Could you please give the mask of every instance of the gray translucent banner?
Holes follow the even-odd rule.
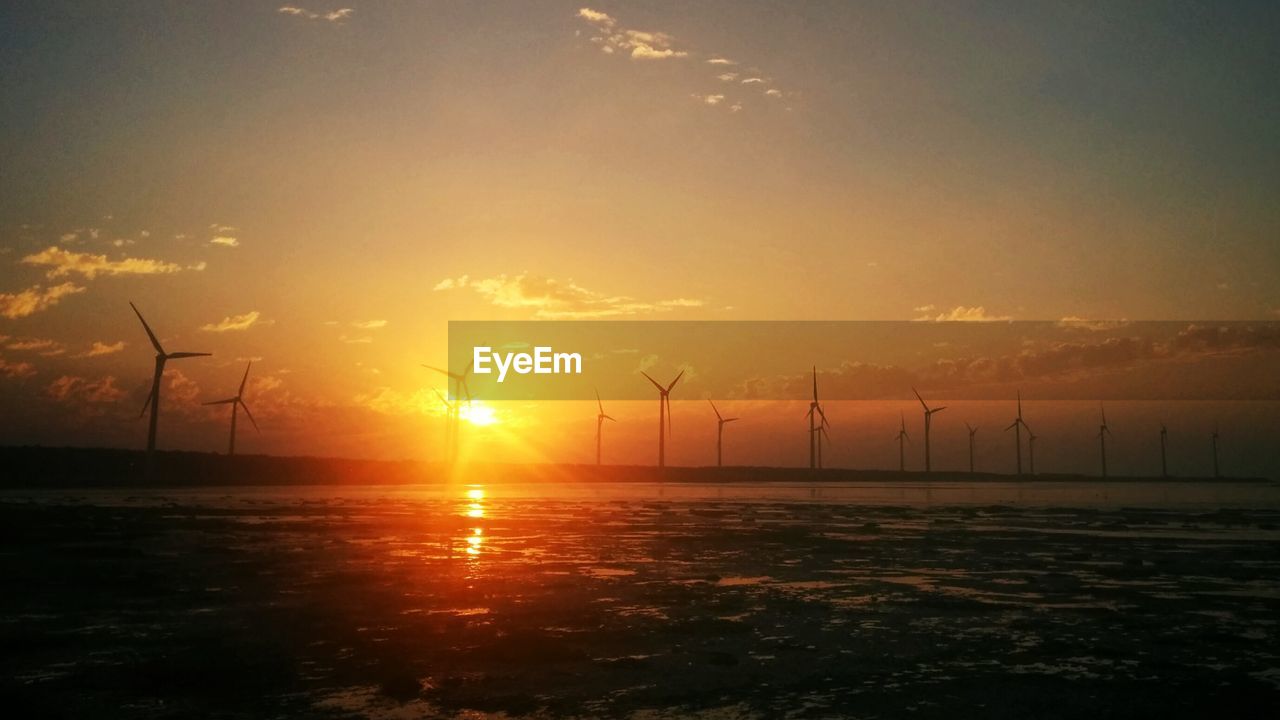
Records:
[[[1077,321],[994,322],[754,321],[450,321],[448,370],[467,383],[449,382],[451,399],[464,395],[498,401],[567,400],[629,400],[652,399],[658,391],[642,372],[665,387],[683,372],[670,394],[672,399],[809,400],[813,393],[814,371],[821,400],[895,400],[913,397],[913,388],[933,400],[1008,400],[1017,393],[1040,400],[1280,400],[1280,323],[1264,321]]]

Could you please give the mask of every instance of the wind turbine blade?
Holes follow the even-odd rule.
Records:
[[[602,403],[598,389],[595,389],[595,393],[597,397],[599,413],[602,415],[604,414]]]
[[[666,392],[665,388],[650,376],[646,373],[644,371],[640,371],[643,376],[647,379],[661,392]]]
[[[423,364],[422,367],[441,373],[455,380],[461,381],[463,378],[457,374],[444,369],[429,365]]]
[[[724,423],[727,423],[739,420],[739,418],[735,417],[731,417],[733,418],[728,418],[723,420]]]
[[[433,391],[444,405],[450,410],[453,410],[453,405],[437,390],[433,387]]]
[[[152,389],[149,393],[139,415],[139,419],[144,416],[152,401],[154,397],[156,390],[154,384]]]
[[[229,404],[237,402],[239,398],[230,398],[221,400],[205,402],[201,405],[214,405]]]
[[[815,403],[818,401],[817,376],[816,378],[816,364],[812,371],[812,381],[813,399]]]
[[[602,414],[600,416],[601,418],[616,422],[616,419],[608,415]]]
[[[241,408],[243,409],[253,425],[256,431],[261,432],[257,425],[249,409],[245,403],[241,400],[237,399]]]
[[[194,352],[178,352],[166,355],[166,359],[179,359],[197,357],[212,356],[212,353]]]
[[[935,408],[930,411],[932,413],[940,412],[948,408],[946,407],[948,406],[940,406],[942,407]]]
[[[250,361],[247,366],[244,375],[240,384],[239,389],[238,396],[243,395],[244,389],[247,382],[247,378],[251,367],[252,361]]]
[[[718,420],[724,421],[718,410],[714,404],[714,402],[709,399],[708,401],[712,408]]]
[[[131,301],[130,304],[138,318],[142,324],[151,342],[158,353],[164,355],[164,351],[159,341],[134,304]]]
[[[666,387],[666,391],[669,393],[679,381],[682,377],[685,372],[686,371],[682,370],[671,383]]]
[[[929,408],[920,395],[916,389],[912,386],[912,390],[915,395],[926,412],[929,412]]]
[[[1018,426],[1019,422],[1020,421],[1016,420],[1004,429],[1006,431],[1013,429]]]
[[[468,375],[472,373],[474,365],[474,357],[468,364],[464,370],[461,376],[460,380],[465,384],[465,380]]]

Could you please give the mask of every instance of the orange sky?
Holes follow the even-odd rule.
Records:
[[[444,362],[448,319],[865,319],[1082,318],[1275,320],[1280,309],[1277,186],[1280,93],[1269,56],[1277,18],[1265,8],[1233,3],[1196,13],[1176,2],[1158,7],[807,5],[719,2],[697,4],[341,4],[283,12],[273,4],[243,2],[120,9],[110,3],[45,4],[4,9],[0,157],[0,399],[21,413],[5,413],[2,441],[139,446],[152,351],[126,302],[136,301],[169,350],[213,351],[214,357],[173,362],[166,379],[161,447],[220,449],[224,420],[196,403],[231,394],[248,359],[256,360],[247,396],[264,433],[243,436],[245,451],[430,457],[441,419],[429,388],[445,386],[418,364]],[[520,429],[521,455],[572,460],[595,424],[560,406],[536,439]],[[646,405],[618,409],[617,458],[639,462],[647,459]],[[675,419],[691,434],[673,450],[681,462],[698,462],[699,411],[675,405]],[[516,433],[532,415],[505,408],[487,434]],[[882,462],[879,452],[850,440],[844,462]],[[761,462],[791,454],[761,450]]]

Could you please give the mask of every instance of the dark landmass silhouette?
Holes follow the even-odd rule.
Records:
[[[276,485],[386,485],[457,482],[511,483],[574,482],[766,483],[771,482],[816,483],[866,482],[900,483],[975,482],[1082,482],[1105,483],[1140,482],[1272,482],[1264,477],[1204,477],[1112,476],[1105,479],[1091,475],[1041,473],[1034,476],[960,471],[928,472],[827,468],[729,466],[680,467],[574,464],[523,464],[473,463],[457,466],[411,460],[379,460],[300,456],[236,455],[181,451],[157,451],[149,467],[145,451],[102,448],[23,446],[0,448],[0,488],[179,487]]]

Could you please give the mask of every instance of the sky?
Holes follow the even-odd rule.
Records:
[[[251,407],[264,432],[241,442],[246,451],[430,458],[438,451],[441,381],[420,364],[445,362],[447,321],[484,319],[847,320],[1112,318],[1186,321],[1280,319],[1280,48],[1280,6],[1264,2],[1033,3],[491,2],[307,3],[9,2],[0,12],[0,399],[22,410],[0,421],[0,442],[140,446],[146,434],[135,413],[146,398],[153,352],[127,302],[136,303],[168,349],[213,352],[213,358],[174,361],[167,372],[161,448],[221,449],[226,418],[198,403],[232,394],[249,360]],[[579,459],[554,439],[529,439],[514,408],[483,432],[522,434],[526,457]],[[649,453],[638,432],[620,437],[620,457],[641,460]]]

